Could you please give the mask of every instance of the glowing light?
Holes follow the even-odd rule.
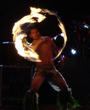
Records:
[[[57,36],[53,37],[54,40],[58,39],[57,38]]]
[[[78,54],[77,53],[77,51],[75,49],[71,49],[70,51],[72,55]]]
[[[65,55],[61,55],[61,60],[63,60],[67,57]]]
[[[89,27],[86,23],[83,27],[87,29],[89,29]]]
[[[62,59],[63,58],[66,56],[62,55]]]
[[[65,46],[67,41],[67,37],[66,33],[65,28],[58,15],[57,14],[46,9],[37,8],[33,7],[30,7],[31,12],[30,14],[25,16],[16,22],[13,27],[12,31],[14,44],[15,44],[15,47],[18,53],[18,54],[27,59],[34,62],[41,62],[41,61],[38,54],[36,52],[34,48],[33,49],[33,45],[26,40],[25,39],[27,36],[23,31],[21,28],[22,25],[26,23],[30,23],[30,24],[38,22],[39,23],[46,19],[46,14],[49,13],[47,14],[56,16],[57,19],[59,23],[58,25],[61,30],[63,34],[64,43],[62,48],[58,51],[58,53],[54,59],[53,57],[53,60],[60,56],[60,55],[62,52]]]
[[[65,34],[61,33],[61,37],[64,37],[64,35]]]

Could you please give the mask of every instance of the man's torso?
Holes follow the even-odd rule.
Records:
[[[36,50],[36,51],[39,55],[39,56],[42,61],[43,62],[39,62],[35,63],[38,64],[36,65],[41,67],[45,66],[49,66],[54,65],[54,63],[52,59],[53,59],[53,49],[51,48],[53,48],[50,41],[48,37],[45,37],[43,41],[44,42],[41,42]]]

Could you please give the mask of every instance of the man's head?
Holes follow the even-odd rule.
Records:
[[[29,36],[31,38],[34,40],[36,40],[41,37],[39,29],[37,25],[35,24],[30,27]]]

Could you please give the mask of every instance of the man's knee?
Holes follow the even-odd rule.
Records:
[[[30,88],[30,92],[32,93],[33,92],[38,92],[39,88],[36,86],[34,86]]]

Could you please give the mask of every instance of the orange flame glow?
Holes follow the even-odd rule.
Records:
[[[22,40],[28,36],[24,33],[22,33],[23,30],[21,29],[21,25],[25,23],[33,23],[37,22],[39,23],[43,21],[43,19],[44,21],[46,17],[45,14],[48,13],[49,15],[53,15],[56,16],[58,21],[59,21],[59,24],[58,25],[64,35],[64,44],[62,48],[63,49],[60,49],[57,55],[54,59],[58,57],[59,57],[59,56],[62,52],[65,46],[67,41],[67,37],[65,29],[63,24],[57,15],[57,14],[46,9],[37,8],[33,7],[30,7],[31,12],[30,14],[25,16],[15,23],[12,30],[13,38],[14,43],[15,41],[15,47],[18,53],[18,54],[27,59],[34,62],[41,62],[41,61],[38,54],[37,54],[33,48],[33,46],[29,46],[30,43],[25,40],[25,41]],[[34,19],[33,19],[34,17],[38,18],[37,21]]]

